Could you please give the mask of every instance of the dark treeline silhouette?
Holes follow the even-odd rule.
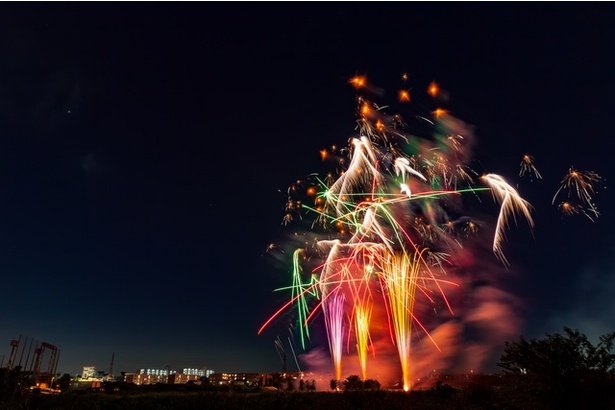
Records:
[[[525,404],[533,403],[551,408],[598,409],[615,409],[615,355],[613,351],[613,344],[615,340],[615,332],[600,337],[597,345],[591,344],[586,335],[564,326],[564,333],[547,334],[545,338],[528,340],[522,336],[516,342],[506,342],[504,351],[498,364],[504,371],[504,392],[512,402],[517,397]]]

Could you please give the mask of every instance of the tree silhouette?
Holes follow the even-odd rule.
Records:
[[[343,383],[343,387],[344,391],[346,391],[363,390],[364,386],[364,384],[360,377],[357,375],[351,375],[346,378]]]
[[[613,351],[615,332],[600,337],[598,344],[593,345],[585,335],[577,331],[564,326],[564,333],[547,334],[544,339],[526,339],[522,335],[518,341],[505,343],[505,348],[498,364],[504,371],[509,386],[517,393],[534,396],[539,401],[546,401],[555,406],[575,406],[583,404],[583,408],[593,403],[604,403],[612,400],[615,374],[615,355]]]
[[[363,384],[365,386],[363,386],[365,390],[380,390],[381,386],[380,382],[376,380],[372,379],[366,379]]]
[[[603,375],[611,374],[615,369],[615,355],[611,353],[615,336],[615,332],[600,337],[599,343],[595,346],[588,340],[586,336],[578,331],[565,327],[565,334],[547,334],[545,339],[540,340],[534,339],[526,340],[522,335],[518,342],[505,342],[505,348],[498,365],[511,374],[536,375],[548,380],[552,378],[560,379],[563,377],[576,376],[588,373]]]
[[[58,377],[57,381],[57,385],[60,390],[65,391],[69,389],[71,384],[71,378],[70,374],[66,373],[65,373],[60,377]]]

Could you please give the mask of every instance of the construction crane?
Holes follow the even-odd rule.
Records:
[[[13,338],[10,342],[11,350],[8,362],[7,367],[10,371],[13,368],[17,353],[17,352],[19,345],[19,340]]]
[[[113,373],[114,357],[115,353],[113,352],[112,354],[110,366],[108,376],[108,380],[113,380]]]
[[[42,342],[35,350],[35,354],[33,370],[33,380],[35,384],[46,383],[48,387],[50,387],[54,377],[57,366],[59,355],[59,349],[55,346],[46,342]],[[46,349],[50,351],[49,359],[45,371],[41,371],[41,365],[43,358]]]

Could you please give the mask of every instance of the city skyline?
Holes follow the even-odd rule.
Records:
[[[0,368],[19,369],[21,371],[37,373],[40,372],[56,374],[65,374],[57,368],[62,349],[48,342],[36,340],[26,335],[20,335],[19,338],[11,339],[9,354],[0,354]],[[79,376],[82,378],[116,376],[122,373],[135,373],[158,374],[161,370],[151,366],[141,366],[136,369],[118,371],[114,369],[115,357],[115,352],[113,352],[110,357],[109,363],[103,368],[86,363],[82,367],[82,371],[70,373],[72,377]],[[197,370],[200,375],[207,375],[214,372],[212,369],[208,369],[207,365],[202,365],[198,368],[189,366],[173,367],[168,365],[164,367],[166,374],[177,373],[194,375]]]

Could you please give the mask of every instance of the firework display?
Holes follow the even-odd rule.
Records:
[[[309,224],[309,235],[295,234],[302,244],[293,251],[291,285],[280,290],[291,292],[290,300],[269,318],[259,333],[283,312],[293,308],[301,345],[304,349],[311,337],[310,325],[319,319],[324,322],[330,357],[336,380],[342,380],[345,365],[353,360],[364,380],[370,376],[370,364],[384,348],[383,339],[395,350],[404,390],[412,388],[413,344],[417,338],[426,339],[439,349],[429,324],[441,305],[452,317],[454,310],[447,293],[458,286],[455,273],[469,256],[466,242],[471,240],[485,224],[466,213],[466,203],[481,204],[486,193],[499,208],[491,238],[492,252],[504,267],[509,266],[504,251],[505,232],[510,221],[520,216],[527,221],[529,229],[533,229],[532,207],[504,177],[491,173],[478,174],[471,167],[471,132],[465,124],[439,106],[413,114],[408,120],[397,114],[387,114],[388,107],[380,106],[368,99],[369,84],[366,78],[357,76],[349,81],[358,90],[356,136],[351,138],[347,147],[321,150],[321,158],[333,164],[334,169],[325,175],[314,174],[293,184],[289,189],[283,225],[300,222]],[[599,177],[592,173],[580,173],[572,169],[553,199],[564,191],[576,194],[581,203],[576,209],[598,216],[591,199],[591,184]],[[532,156],[528,154],[522,158],[520,175],[541,179]],[[425,92],[435,102],[443,90],[433,81]],[[412,99],[408,88],[398,92],[398,103],[409,103]]]

